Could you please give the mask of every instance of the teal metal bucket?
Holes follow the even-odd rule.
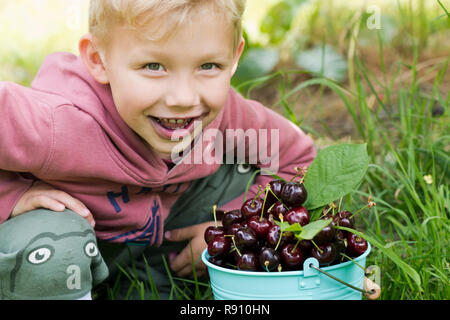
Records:
[[[213,294],[215,300],[362,300],[362,292],[337,281],[333,277],[354,287],[362,289],[365,273],[361,267],[351,261],[327,267],[320,268],[316,258],[308,258],[304,262],[302,271],[270,272],[253,272],[228,269],[213,264],[208,261],[209,256],[206,249],[202,255],[202,261],[207,265]],[[371,249],[370,243],[365,253],[353,260],[365,268],[366,259]]]

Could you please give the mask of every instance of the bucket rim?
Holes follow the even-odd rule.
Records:
[[[256,277],[274,277],[299,276],[304,274],[303,270],[295,271],[286,271],[278,272],[274,271],[270,272],[264,271],[246,271],[230,269],[218,266],[208,261],[207,257],[209,256],[206,248],[202,253],[201,258],[202,260],[208,268],[211,268],[221,272],[232,274],[249,276]],[[346,262],[326,267],[321,267],[322,270],[327,271],[331,271],[340,268],[344,268],[353,263],[351,260]],[[368,247],[366,251],[361,255],[355,258],[352,258],[354,261],[359,262],[367,257],[371,250],[371,246],[368,241]]]

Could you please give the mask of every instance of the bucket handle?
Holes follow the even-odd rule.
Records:
[[[377,293],[377,290],[373,288],[369,290],[365,290],[354,286],[338,278],[323,270],[316,266],[312,263],[311,264],[310,262],[309,267],[314,269],[342,284],[347,286],[364,294],[369,297],[370,296],[372,296]]]

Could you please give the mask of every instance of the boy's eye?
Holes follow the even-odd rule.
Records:
[[[216,67],[218,67],[218,65],[214,63],[205,63],[207,64],[203,64],[201,67],[202,70],[212,70]]]
[[[146,65],[145,68],[151,71],[160,71],[162,69],[162,65],[158,63],[150,63]]]

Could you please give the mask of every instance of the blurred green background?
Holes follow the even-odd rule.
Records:
[[[367,263],[380,266],[382,274],[382,299],[450,299],[449,267],[450,227],[449,219],[450,193],[449,187],[450,137],[449,122],[450,80],[448,66],[450,51],[450,0],[248,0],[244,23],[247,46],[232,85],[247,97],[255,99],[282,114],[307,132],[320,148],[342,142],[367,143],[370,160],[370,168],[361,186],[343,202],[349,211],[364,206],[370,194],[377,205],[369,211],[359,214],[360,228],[377,243]],[[0,0],[0,81],[13,81],[28,87],[46,55],[56,51],[67,51],[78,54],[78,38],[87,32],[88,0]],[[205,292],[189,291],[189,296],[198,299],[211,299],[210,287]],[[136,283],[136,289],[148,284]]]

